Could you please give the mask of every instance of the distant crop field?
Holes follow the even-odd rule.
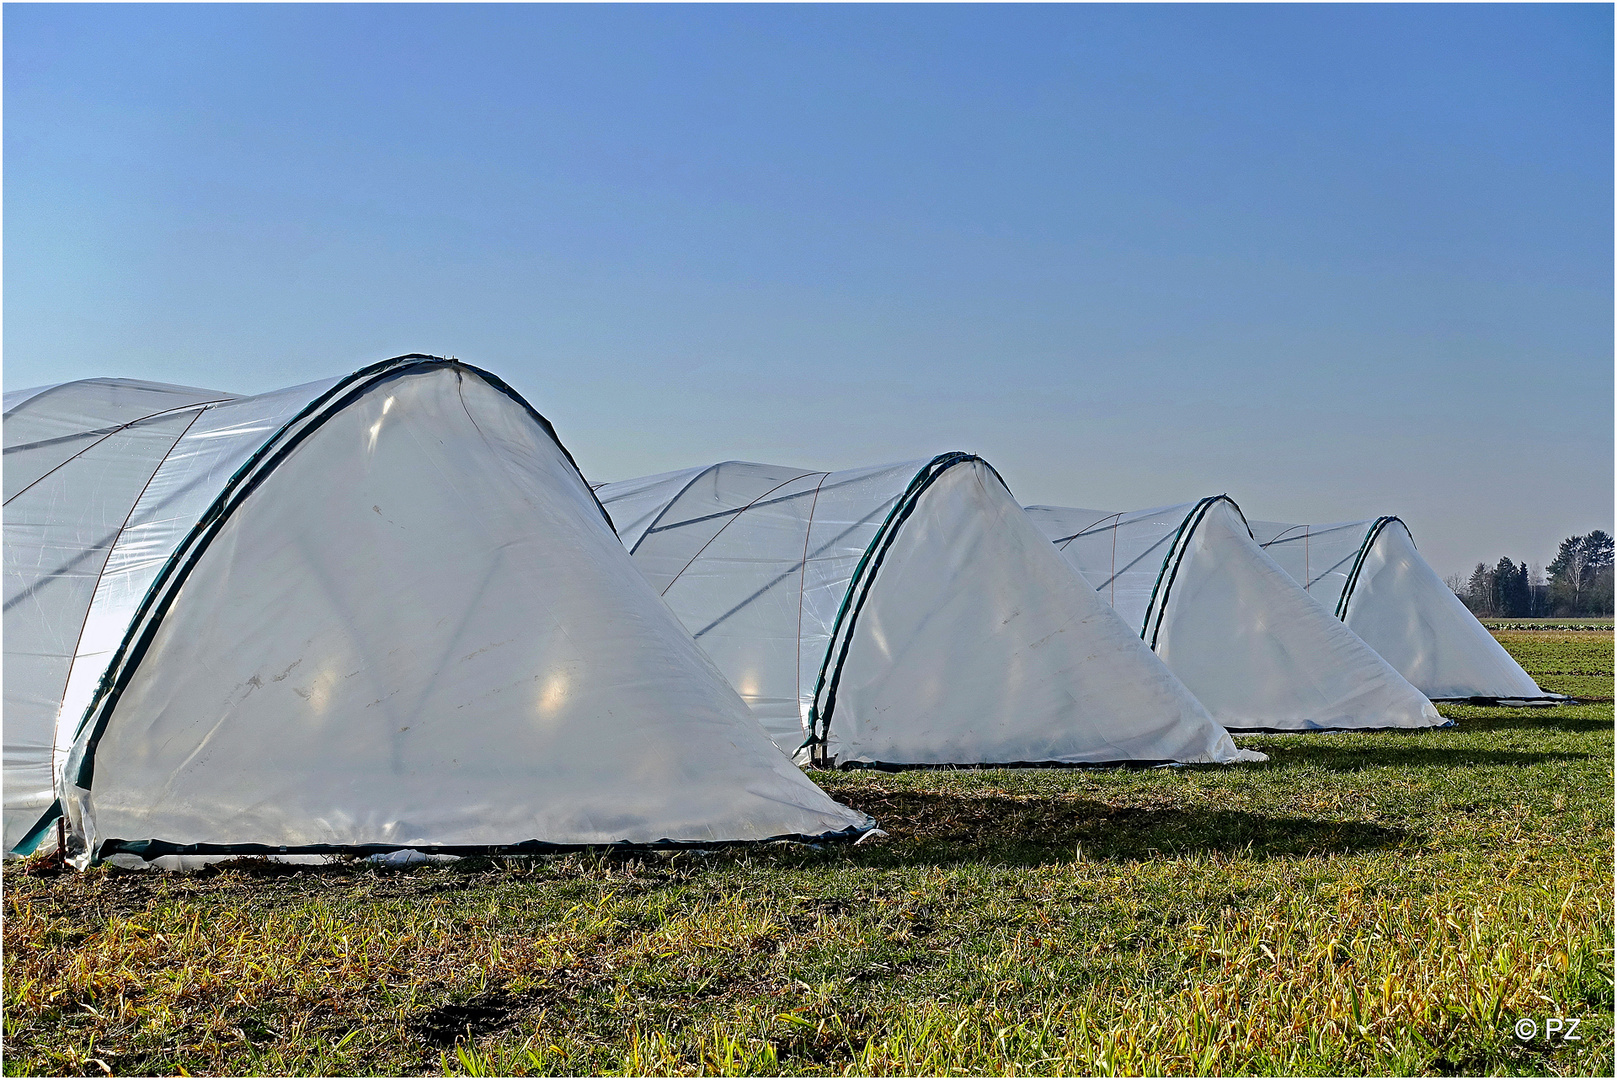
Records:
[[[1572,696],[1584,701],[1610,703],[1613,696],[1613,637],[1610,632],[1596,633],[1513,628],[1494,630],[1494,635],[1529,672],[1543,689]]]
[[[1480,621],[1491,630],[1532,629],[1612,631],[1614,624],[1612,617],[1588,618],[1542,616],[1530,618],[1502,618],[1486,617]]]
[[[1238,1073],[1611,1075],[1613,1067],[1613,652],[1609,633],[1510,630],[1497,635],[1546,688],[1588,698],[1587,704],[1531,709],[1443,707],[1459,724],[1443,731],[1244,738],[1272,761],[1238,768],[816,773],[833,796],[871,812],[892,835],[872,845],[653,855],[568,856],[389,870],[351,863],[312,870],[240,865],[187,876],[102,869],[81,875],[8,865],[4,872],[4,1049],[7,1074],[788,1073]]]

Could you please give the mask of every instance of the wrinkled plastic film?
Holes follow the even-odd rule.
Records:
[[[1488,697],[1508,699],[1530,699],[1548,696],[1441,580],[1418,553],[1406,528],[1396,520],[1382,529],[1366,553],[1347,605],[1346,624],[1434,699]]]
[[[95,691],[155,578],[228,481],[273,434],[337,380],[330,380],[237,400],[205,409],[169,453],[146,486],[119,535],[99,578],[61,701],[55,734],[57,770],[59,774]]]
[[[514,402],[485,383],[442,368],[386,382],[322,424],[244,499],[179,587],[100,737],[91,791],[71,790],[70,816],[90,844],[157,837],[174,844],[492,846],[522,843],[708,842],[836,833],[865,826],[869,819],[827,799],[765,739],[717,671],[636,575],[565,455]],[[86,755],[85,731],[72,748],[73,767]]]
[[[1439,700],[1454,698],[1551,699],[1478,621],[1419,554],[1405,525],[1394,517],[1318,526],[1253,521],[1253,532],[1264,549],[1295,581],[1308,583],[1310,594],[1344,618],[1346,625],[1428,697]]]
[[[56,721],[90,606],[107,558],[141,492],[182,433],[197,419],[198,410],[191,409],[102,435],[13,494],[4,507],[5,848],[8,852],[54,800],[52,763]]]
[[[938,472],[950,482],[935,482],[887,526],[906,491],[930,463],[913,462],[826,474],[735,461],[683,474],[698,477],[676,492],[658,521],[635,545],[635,562],[753,707],[756,716],[783,749],[796,749],[804,740],[817,689],[830,704],[827,753],[841,761],[916,764],[1030,761],[1233,760],[1234,745],[1176,680],[1061,561],[1026,520],[987,465],[973,461]],[[631,481],[596,489],[608,509],[645,488]],[[1005,596],[1017,597],[1030,614],[1014,618],[1001,609]]]
[[[1424,696],[1273,562],[1253,540],[1238,509],[1225,497],[1120,514],[1073,508],[1031,507],[1027,514],[1070,563],[1113,604],[1218,721],[1229,729],[1298,731],[1350,728],[1422,728],[1443,722]]]

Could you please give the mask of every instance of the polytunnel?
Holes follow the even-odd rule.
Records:
[[[109,857],[377,852],[407,848],[453,853],[617,844],[673,844],[852,836],[872,823],[826,796],[763,735],[733,690],[632,568],[607,518],[548,422],[496,376],[456,361],[411,354],[339,378],[248,398],[98,379],[7,397],[5,421],[5,850],[14,855],[54,844],[58,818],[78,866]]]
[[[1262,756],[1238,750],[1195,699],[1061,560],[1023,514],[993,468],[976,456],[953,452],[929,460],[833,472],[733,461],[596,487],[635,563],[739,692],[777,745],[816,765],[883,765],[1082,763],[1137,761],[1225,762]]]
[[[1384,516],[1369,520],[1322,525],[1251,522],[1253,535],[1272,559],[1423,693],[1434,700],[1488,703],[1549,703],[1566,698],[1543,691],[1470,612],[1418,552],[1408,527],[1396,516]]]
[[[1061,554],[1127,622],[1222,725],[1231,730],[1303,731],[1328,729],[1419,728],[1445,723],[1425,697],[1286,575],[1254,542],[1239,507],[1226,495],[1178,505],[1123,513],[1045,506],[1028,507],[1027,514]]]

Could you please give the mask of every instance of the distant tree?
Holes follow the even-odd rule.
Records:
[[[1586,560],[1582,535],[1563,539],[1556,556],[1546,570],[1550,578],[1552,599],[1556,612],[1560,614],[1576,614],[1580,605],[1581,595],[1586,582]]]
[[[1614,538],[1600,529],[1584,536],[1584,544],[1590,566],[1597,571],[1601,569],[1613,567],[1614,558]]]
[[[1492,614],[1500,616],[1508,615],[1507,597],[1510,583],[1515,575],[1515,568],[1510,558],[1502,556],[1490,571],[1492,590],[1490,609]]]
[[[1493,576],[1486,564],[1478,562],[1468,581],[1466,592],[1466,603],[1475,614],[1492,614],[1494,586]]]
[[[1589,569],[1589,584],[1583,612],[1589,615],[1609,615],[1613,613],[1613,581],[1614,541],[1612,536],[1601,530],[1595,530],[1583,538]]]
[[[1462,574],[1455,572],[1443,580],[1445,584],[1462,602],[1466,602],[1469,589],[1467,580]]]
[[[1530,569],[1528,581],[1529,599],[1529,615],[1536,616],[1547,614],[1549,610],[1548,597],[1548,586],[1543,567],[1535,563]]]
[[[1525,563],[1517,567],[1509,557],[1502,557],[1492,570],[1493,592],[1492,614],[1504,617],[1525,617],[1529,612],[1530,600],[1528,586],[1528,573]]]
[[[1601,530],[1596,530],[1586,535],[1570,537],[1562,541],[1556,557],[1547,569],[1550,580],[1551,601],[1557,613],[1566,615],[1603,614],[1611,609],[1611,587],[1604,583],[1610,580],[1613,561],[1613,537]]]
[[[1585,609],[1587,614],[1610,616],[1614,614],[1614,571],[1610,564],[1596,571],[1587,595]]]

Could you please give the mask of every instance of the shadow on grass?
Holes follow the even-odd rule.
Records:
[[[1459,731],[1463,733],[1498,731],[1547,731],[1588,732],[1614,730],[1614,720],[1579,717],[1556,717],[1552,715],[1497,717],[1466,717],[1458,719]]]
[[[428,1009],[411,1018],[407,1025],[408,1029],[428,1046],[437,1049],[452,1048],[458,1040],[474,1041],[477,1036],[501,1029],[523,1002],[502,990],[493,990],[459,1003],[446,1003]]]
[[[540,868],[545,879],[576,878],[583,882],[612,879],[619,892],[661,888],[726,864],[760,858],[789,865],[848,860],[875,866],[990,864],[1031,866],[1073,861],[1080,847],[1085,860],[1134,861],[1168,856],[1219,853],[1264,858],[1371,852],[1425,843],[1422,834],[1369,822],[1275,815],[1202,807],[1129,806],[1067,796],[1026,796],[885,790],[862,785],[845,787],[820,781],[833,798],[872,815],[891,839],[873,846],[778,844],[671,852],[603,848],[568,854],[506,858],[474,856],[447,865],[388,869],[352,859],[325,866],[275,864],[246,858],[183,874],[108,868],[64,881],[64,901],[96,908],[103,916],[145,909],[160,899],[246,892],[267,903],[295,903],[359,887],[368,901],[420,898],[481,888],[514,869]],[[450,1012],[424,1021],[429,1027],[457,1030],[466,1017]]]
[[[1085,859],[1128,861],[1178,854],[1237,853],[1259,858],[1373,851],[1394,848],[1421,839],[1405,830],[1364,822],[1285,817],[1222,809],[1140,808],[1065,797],[1021,797],[831,788],[832,796],[873,816],[895,842],[871,850],[872,861],[928,864],[979,861],[1028,865],[1073,861],[1080,844]]]
[[[1372,745],[1338,745],[1305,739],[1281,745],[1264,745],[1259,747],[1270,755],[1270,762],[1259,769],[1280,770],[1306,765],[1337,772],[1357,772],[1375,768],[1402,767],[1418,768],[1492,766],[1522,767],[1539,764],[1587,760],[1592,755],[1580,752],[1493,750],[1462,746],[1434,747],[1388,741]]]

